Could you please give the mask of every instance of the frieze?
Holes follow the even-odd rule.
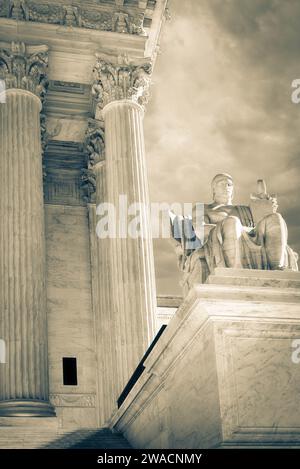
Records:
[[[54,407],[59,407],[95,407],[95,394],[50,394],[50,401]]]
[[[118,5],[103,5],[91,4],[84,6],[85,2],[78,2],[78,4],[67,5],[57,2],[40,2],[29,0],[0,0],[0,17],[5,17],[21,21],[28,21],[52,24],[106,31],[139,35],[145,35],[144,26],[145,12],[137,9],[124,9],[120,10]],[[147,19],[147,26],[150,20]]]

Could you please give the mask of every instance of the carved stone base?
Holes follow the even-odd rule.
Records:
[[[0,416],[5,417],[55,417],[55,411],[52,405],[46,401],[30,400],[10,400],[0,402]]]

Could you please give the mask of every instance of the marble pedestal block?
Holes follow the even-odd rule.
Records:
[[[300,274],[293,272],[268,272],[225,269],[215,273],[209,284],[195,285],[170,322],[162,336],[145,362],[145,370],[112,420],[111,426],[124,434],[134,447],[147,448],[279,447],[300,447],[300,293],[299,288]]]

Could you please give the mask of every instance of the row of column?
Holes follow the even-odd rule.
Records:
[[[47,318],[45,276],[45,239],[40,122],[40,112],[45,91],[47,60],[47,46],[27,46],[23,43],[13,43],[9,48],[0,50],[1,70],[6,87],[3,103],[0,107],[0,338],[5,341],[7,364],[0,366],[0,415],[18,416],[23,415],[53,415],[54,411],[49,402],[47,337]],[[128,204],[137,203],[142,207],[140,214],[140,230],[148,236],[135,238],[128,236],[124,238],[117,237],[105,240],[95,237],[93,242],[97,253],[97,269],[98,299],[94,304],[98,361],[101,365],[99,371],[100,406],[106,409],[100,419],[102,424],[113,410],[117,398],[147,349],[154,335],[156,300],[151,231],[148,208],[149,202],[143,131],[143,107],[150,81],[151,68],[149,64],[134,66],[127,63],[109,64],[98,60],[94,70],[95,78],[93,93],[97,103],[97,111],[104,118],[105,134],[105,165],[97,163],[94,169],[96,180],[96,203],[109,202],[119,211],[119,195],[126,195]],[[90,216],[95,227],[97,222],[94,211]]]

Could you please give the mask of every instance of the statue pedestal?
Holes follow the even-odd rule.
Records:
[[[110,425],[123,433],[134,447],[147,448],[275,447],[300,447],[300,290],[300,273],[290,272],[226,269],[216,269],[215,274],[208,279],[208,283],[194,286],[145,362],[145,370],[112,420]]]

